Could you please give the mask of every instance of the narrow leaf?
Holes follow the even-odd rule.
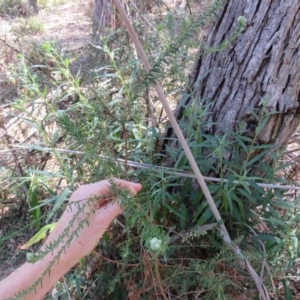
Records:
[[[57,223],[56,222],[44,226],[28,241],[24,244],[19,247],[19,249],[23,250],[27,249],[31,246],[37,243],[46,237],[48,233],[52,231],[55,227]]]

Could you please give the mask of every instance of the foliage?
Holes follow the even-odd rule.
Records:
[[[187,81],[188,68],[197,57],[198,43],[194,36],[214,18],[224,1],[214,1],[200,17],[182,16],[171,10],[158,21],[153,21],[153,30],[146,29],[143,23],[135,25],[143,34],[144,44],[153,66],[152,70],[146,75],[126,35],[121,29],[99,38],[99,43],[90,43],[90,51],[99,59],[91,68],[91,75],[71,71],[71,61],[54,43],[44,42],[35,48],[34,63],[27,59],[26,53],[18,54],[18,60],[10,68],[10,80],[18,86],[18,96],[5,113],[19,122],[19,127],[10,131],[14,143],[8,142],[1,147],[8,150],[8,162],[15,155],[15,166],[4,165],[3,185],[12,198],[24,198],[21,202],[36,231],[57,220],[71,192],[81,184],[113,177],[119,177],[141,182],[144,190],[134,199],[116,189],[126,212],[103,238],[93,254],[81,261],[80,265],[66,276],[65,283],[57,282],[57,297],[71,293],[79,299],[91,298],[95,294],[104,299],[126,299],[135,294],[141,299],[160,298],[160,285],[171,298],[232,299],[233,295],[243,292],[243,284],[252,284],[249,278],[236,282],[235,278],[243,272],[234,255],[222,242],[217,230],[201,231],[200,227],[214,222],[211,212],[192,179],[182,178],[174,171],[191,171],[186,158],[181,149],[168,147],[164,153],[159,152],[159,139],[166,125],[163,121],[163,112],[152,91],[151,84],[156,80],[162,82],[170,100],[175,105],[181,97],[189,97],[189,91],[184,91]],[[222,182],[208,185],[231,236],[259,271],[263,260],[268,267],[262,275],[270,278],[269,287],[272,288],[273,275],[286,280],[284,273],[290,270],[299,253],[298,238],[298,198],[293,202],[286,200],[283,191],[262,189],[257,182],[271,183],[284,181],[276,176],[278,169],[285,167],[280,165],[276,145],[258,145],[257,138],[271,114],[266,111],[267,101],[262,99],[260,108],[250,111],[257,121],[254,129],[244,128],[242,123],[238,132],[228,132],[222,137],[208,135],[202,120],[209,110],[206,102],[195,99],[185,111],[187,120],[180,123],[203,174],[218,173]],[[42,258],[68,236],[63,252],[77,232],[69,233],[67,227],[63,236],[44,251],[36,250],[27,256],[31,263]],[[219,47],[206,51],[220,51],[242,34],[243,19],[239,19],[236,33]],[[42,282],[44,277],[59,258],[59,253],[42,276],[33,286],[19,294],[16,298],[23,296]],[[133,169],[129,164],[130,160],[151,165],[146,169]],[[173,173],[161,167],[167,158],[174,162]],[[267,226],[266,233],[257,229],[262,222]],[[77,231],[88,224],[88,220],[83,220]],[[8,235],[0,239],[1,244],[12,236]],[[88,275],[85,269],[87,264],[91,270]],[[77,203],[80,212],[84,207]],[[2,198],[3,206],[7,197]],[[16,148],[9,148],[12,143]]]
[[[13,31],[14,31],[16,35],[20,37],[23,36],[27,36],[32,34],[36,34],[43,33],[44,27],[43,29],[43,25],[36,17],[32,16],[31,17],[25,18],[19,18],[19,24],[15,26]]]
[[[1,0],[0,5],[0,14],[3,15],[13,17],[28,17],[33,15],[37,13],[36,12],[34,8],[30,3],[32,3],[28,0]],[[37,4],[39,8],[44,9],[54,5],[64,4],[67,1],[63,0],[37,0]]]
[[[11,16],[29,16],[31,13],[32,15],[32,10],[27,0],[2,0],[1,2],[0,13],[3,14]]]

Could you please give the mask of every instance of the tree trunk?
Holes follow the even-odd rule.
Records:
[[[29,5],[33,8],[34,12],[34,13],[38,13],[39,9],[38,8],[37,0],[29,0]]]
[[[95,0],[94,4],[93,21],[93,35],[99,34],[101,35],[106,27],[115,27],[115,15],[113,10],[112,12],[112,8],[111,1],[109,0]]]
[[[271,143],[285,145],[299,124],[300,78],[300,0],[242,0],[238,1],[228,0],[224,6],[218,19],[210,30],[200,51],[200,56],[193,68],[189,82],[191,96],[180,101],[175,113],[178,120],[188,120],[184,110],[190,106],[194,98],[201,105],[209,104],[208,114],[203,117],[202,123],[208,124],[206,130],[211,134],[222,136],[227,130],[238,131],[242,127],[250,135],[257,123],[257,121],[253,115],[253,109],[261,109],[261,99],[267,99],[265,112],[273,113],[258,136],[258,143],[262,144]],[[238,16],[246,17],[247,22],[244,32],[237,40],[222,51],[209,51],[210,47],[217,47],[233,34]],[[168,145],[176,148],[177,142],[173,130],[169,129],[167,133]]]
[[[112,0],[94,0],[93,23],[93,35],[100,34],[98,35],[104,34],[105,28],[119,28],[123,26],[122,22],[117,16],[116,12],[115,7]],[[121,0],[126,11],[129,17],[135,19],[139,13],[141,18],[146,14],[152,10],[155,5],[154,1],[131,1]]]

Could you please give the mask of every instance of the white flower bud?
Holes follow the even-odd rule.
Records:
[[[150,240],[150,248],[154,251],[156,251],[161,249],[162,241],[160,239],[154,238]]]
[[[34,254],[30,252],[27,252],[26,255],[26,261],[28,262],[32,262],[34,257]]]

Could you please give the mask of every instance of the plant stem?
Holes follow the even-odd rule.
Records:
[[[155,266],[155,270],[157,278],[157,282],[160,289],[162,295],[165,300],[169,300],[168,299],[164,291],[162,284],[160,275],[158,266],[159,264],[158,258],[156,256],[154,260]]]

